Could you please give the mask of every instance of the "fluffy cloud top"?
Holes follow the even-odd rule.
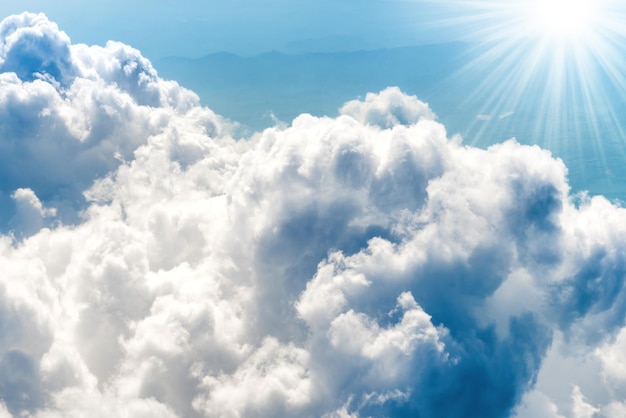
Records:
[[[601,198],[571,198],[564,165],[545,151],[511,141],[483,150],[452,142],[427,105],[392,88],[346,104],[337,118],[301,115],[287,127],[275,127],[238,142],[229,137],[225,122],[198,104],[196,95],[162,79],[139,52],[116,42],[103,48],[75,45],[42,15],[22,14],[1,22],[0,157],[1,192],[14,203],[4,214],[6,233],[0,240],[0,416],[63,417],[85,416],[156,417],[335,417],[398,416],[443,417],[572,416],[620,416],[624,377],[621,351],[626,294],[626,211]],[[533,387],[557,333],[570,350],[600,359],[598,373],[615,396],[600,405],[567,380],[558,381],[572,393],[565,409]]]
[[[42,199],[58,207],[60,217],[67,222],[75,222],[77,212],[84,204],[81,193],[96,179],[115,169],[122,161],[132,159],[134,150],[150,137],[170,129],[174,135],[186,129],[186,142],[193,142],[195,135],[216,135],[222,126],[220,119],[207,109],[198,107],[198,97],[174,83],[159,79],[153,67],[138,51],[119,43],[110,42],[104,47],[71,44],[69,38],[43,15],[24,14],[7,18],[0,23],[0,199],[0,218],[4,224],[14,215],[10,197],[17,188],[30,188]],[[181,154],[195,152],[181,149]],[[194,147],[189,143],[180,148]]]

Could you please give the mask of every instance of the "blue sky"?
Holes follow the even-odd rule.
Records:
[[[440,15],[439,10],[445,9],[434,2],[385,0],[297,1],[275,0],[253,1],[248,0],[220,1],[121,1],[117,0],[85,2],[63,0],[53,3],[29,0],[21,3],[7,2],[0,5],[0,13],[4,16],[26,10],[45,13],[71,35],[74,41],[100,45],[110,39],[120,40],[139,48],[149,58],[156,59],[171,55],[197,57],[211,52],[226,51],[248,54],[283,48],[296,41],[329,37],[349,38],[352,47],[386,47],[418,43],[437,42],[451,37],[447,30],[442,31],[436,27],[425,29],[424,25],[432,20],[432,15]]]
[[[621,201],[607,199],[599,188],[573,189],[573,179],[590,164],[599,183],[608,179],[623,188],[624,135],[623,12],[615,1],[450,1],[445,16],[429,2],[316,2],[236,3],[205,5],[164,3],[20,4],[48,14],[19,13],[5,4],[0,35],[0,418],[117,417],[162,418],[280,417],[623,418],[626,412],[626,209]],[[174,80],[162,79],[150,59],[171,50],[191,56],[213,50],[258,51],[312,38],[346,36],[386,46],[423,40],[430,27],[439,25],[442,40],[465,27],[471,50],[443,81],[462,95],[439,109],[394,85],[361,91],[327,114],[302,113],[258,131],[244,131],[238,123],[201,104],[200,97]],[[524,125],[534,140],[507,138],[486,143],[454,133],[437,114],[466,111],[475,125],[492,122],[491,131],[507,137],[506,123],[512,119]],[[246,81],[226,92],[243,105],[253,83],[279,91],[280,74],[254,65]],[[551,149],[574,150],[570,166]],[[294,89],[294,102],[305,103],[313,94]],[[254,62],[227,55],[219,55],[231,64]],[[196,45],[208,36],[216,44]],[[351,59],[360,54],[336,54]]]

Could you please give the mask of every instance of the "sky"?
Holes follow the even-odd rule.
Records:
[[[84,7],[77,3],[46,14],[8,14],[0,23],[0,417],[285,417],[620,418],[626,414],[626,208],[596,192],[572,193],[567,165],[540,144],[525,145],[513,138],[481,148],[448,130],[428,103],[392,85],[347,101],[332,115],[303,114],[242,138],[237,123],[200,104],[199,96],[172,80],[163,79],[132,39],[107,42],[77,38],[62,23]],[[555,117],[567,117],[561,98],[581,93],[590,119],[600,124],[612,117],[590,111],[601,104],[605,87],[622,87],[615,50],[623,46],[619,16],[582,3],[548,3],[552,8],[526,9],[524,3],[464,2],[478,8],[463,21],[486,32],[479,56],[499,62],[503,51],[532,49],[536,66],[518,67],[519,57],[492,70],[508,78],[487,77],[478,94],[488,102],[492,91],[516,100],[535,93],[545,105],[537,110]],[[134,10],[96,2],[91,11],[136,17]],[[330,12],[320,4],[302,3],[302,14],[309,6],[323,16]],[[278,2],[263,11],[288,14]],[[92,27],[94,37],[105,37],[105,25]],[[372,2],[372,7],[392,8],[397,2]],[[235,13],[223,6],[223,25]],[[131,30],[120,17],[118,35]],[[148,9],[166,21],[166,9]]]
[[[226,51],[248,55],[273,50],[288,50],[292,43],[330,37],[352,48],[372,48],[436,42],[451,38],[450,30],[435,30],[423,27],[444,7],[432,1],[377,0],[322,0],[314,2],[305,0],[262,0],[207,1],[187,0],[158,2],[143,0],[124,1],[116,0],[98,0],[87,3],[73,0],[59,0],[53,4],[45,1],[28,0],[19,2],[3,2],[0,6],[0,15],[5,16],[24,11],[43,12],[62,27],[76,43],[103,44],[108,40],[122,41],[141,50],[144,55],[153,60],[169,56],[199,57],[213,52]]]

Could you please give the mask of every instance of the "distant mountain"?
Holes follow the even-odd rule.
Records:
[[[367,51],[293,54],[271,52],[249,57],[242,57],[227,53],[216,53],[197,59],[171,57],[157,61],[155,65],[161,76],[177,80],[200,95],[202,102],[221,114],[255,129],[263,128],[272,124],[271,114],[281,120],[289,122],[297,115],[305,112],[317,115],[335,115],[338,109],[345,101],[364,96],[368,92],[377,92],[389,86],[398,86],[407,93],[417,95],[421,100],[430,101],[434,110],[447,105],[441,91],[441,83],[460,66],[467,47],[464,43],[451,43],[442,45],[429,45]]]
[[[552,151],[555,156],[562,158],[569,168],[570,178],[574,190],[588,189],[593,193],[626,200],[626,157],[624,132],[614,127],[595,124],[584,101],[584,84],[570,90],[567,117],[548,118],[541,114],[546,84],[522,87],[522,100],[516,103],[509,100],[500,92],[479,86],[486,81],[495,81],[494,86],[509,81],[493,79],[493,64],[477,59],[472,45],[457,42],[451,43],[387,49],[324,53],[316,52],[293,54],[272,52],[246,57],[225,53],[216,53],[197,59],[170,57],[155,62],[155,66],[162,77],[176,80],[199,94],[202,102],[218,113],[242,124],[252,132],[275,124],[276,118],[287,123],[301,113],[335,116],[343,102],[364,96],[368,92],[377,92],[389,86],[396,86],[428,103],[450,134],[461,133],[466,142],[483,147],[515,137],[522,143],[537,144]],[[595,111],[622,118],[626,111],[625,99],[615,91],[602,103],[594,103]],[[607,83],[611,92],[609,81],[598,78],[597,83]]]
[[[365,50],[370,50],[375,49],[372,44],[359,37],[351,36],[326,36],[315,38],[303,39],[287,43],[284,48],[284,52],[293,53],[326,53]]]

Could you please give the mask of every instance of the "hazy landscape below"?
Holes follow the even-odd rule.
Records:
[[[626,200],[626,160],[621,133],[607,126],[591,126],[582,105],[574,103],[566,117],[546,120],[543,125],[538,122],[538,103],[524,99],[513,105],[477,87],[492,75],[491,64],[472,61],[472,70],[467,72],[464,66],[473,58],[474,50],[471,45],[459,42],[442,44],[347,52],[314,52],[294,54],[272,52],[244,57],[229,53],[214,53],[198,59],[171,56],[153,63],[162,77],[176,80],[199,95],[203,103],[218,113],[240,123],[248,133],[274,125],[277,119],[288,124],[300,113],[334,116],[344,102],[357,98],[363,98],[367,92],[377,92],[389,86],[397,86],[403,91],[427,102],[451,135],[457,133],[462,135],[465,143],[483,147],[515,137],[522,144],[537,144],[551,151],[567,164],[573,191],[588,190],[593,194],[602,194],[611,199]],[[615,96],[607,98],[606,109],[619,114],[624,110],[623,98]],[[530,86],[525,97],[541,97],[542,86]]]
[[[441,94],[442,84],[460,63],[459,59],[465,48],[465,44],[453,43],[444,46],[425,46],[350,52],[289,54],[277,52],[271,52],[249,57],[243,57],[228,53],[215,53],[199,59],[175,57],[166,58],[155,63],[158,71],[163,77],[177,80],[200,95],[202,102],[217,112],[256,130],[273,124],[270,114],[282,121],[289,122],[298,115],[305,112],[315,115],[335,115],[339,107],[346,101],[363,96],[368,92],[377,92],[391,85],[400,87],[407,93],[418,95],[421,100],[430,102],[434,110],[451,106]]]

